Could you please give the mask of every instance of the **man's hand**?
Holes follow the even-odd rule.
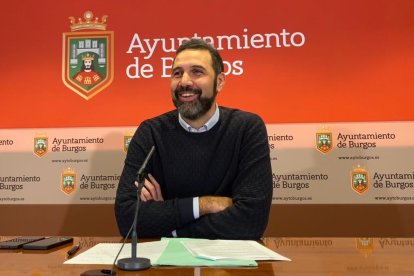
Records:
[[[216,213],[222,211],[231,206],[232,206],[232,198],[227,197],[213,196],[201,196],[203,197],[199,197],[199,204],[200,216],[212,213]]]
[[[141,195],[140,197],[141,201],[145,202],[151,200],[160,201],[164,201],[161,190],[160,186],[153,176],[149,173],[148,176],[150,180],[145,179],[144,186],[141,191]],[[139,186],[137,182],[135,182],[135,186]]]

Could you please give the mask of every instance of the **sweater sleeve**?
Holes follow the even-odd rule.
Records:
[[[143,122],[134,135],[130,143],[122,174],[118,185],[115,203],[115,214],[119,230],[122,236],[125,236],[133,223],[137,199],[137,190],[134,184],[136,173],[148,153],[154,142],[151,136],[151,129]],[[180,199],[176,198],[159,202],[154,201],[140,202],[137,224],[137,234],[141,237],[151,237],[170,236],[171,232],[194,220],[192,213],[193,198],[184,198]],[[148,171],[151,172],[151,168],[155,162],[152,160],[159,158],[156,150],[148,165]]]
[[[253,118],[244,123],[242,142],[240,149],[238,172],[236,177],[232,185],[232,193],[233,205],[222,212],[205,215],[181,228],[177,230],[177,236],[182,237],[216,238],[233,239],[259,239],[263,234],[267,226],[272,198],[273,187],[272,182],[272,174],[266,128],[262,120],[257,116],[253,116]]]

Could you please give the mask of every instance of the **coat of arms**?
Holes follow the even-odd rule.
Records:
[[[123,149],[125,153],[127,153],[130,143],[134,134],[132,131],[130,131],[124,134]]]
[[[64,193],[68,195],[72,193],[72,192],[76,190],[76,185],[77,181],[76,178],[76,174],[74,170],[70,168],[68,168],[63,171],[61,175],[61,189]]]
[[[34,137],[34,154],[38,156],[39,157],[43,157],[48,151],[48,138],[46,135],[42,134],[39,134]]]
[[[353,170],[351,174],[351,186],[354,191],[360,194],[362,194],[368,190],[369,186],[368,172],[364,169],[366,168],[359,166],[353,168]]]
[[[333,147],[333,143],[332,132],[326,129],[320,129],[316,134],[316,146],[317,150],[324,154],[327,154]]]
[[[63,33],[63,59],[62,78],[65,85],[83,98],[89,100],[110,85],[113,79],[113,73],[114,69],[113,62],[113,40],[114,36],[112,31],[106,31],[107,24],[106,23],[107,15],[103,16],[100,21],[98,17],[94,18],[92,11],[88,11],[83,14],[83,19],[79,18],[77,21],[74,17],[69,17],[71,25],[70,27],[72,32]]]

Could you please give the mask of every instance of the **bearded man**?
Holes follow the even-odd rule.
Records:
[[[217,50],[202,40],[193,39],[179,46],[172,66],[171,83],[171,96],[176,109],[141,123],[131,140],[117,192],[115,204],[115,213],[120,232],[124,237],[133,222],[137,199],[135,176],[151,147],[155,145],[155,152],[148,164],[148,175],[141,193],[137,228],[139,237],[160,237],[165,236],[222,239],[259,239],[263,234],[267,226],[272,197],[272,174],[266,128],[261,118],[254,114],[231,108],[220,106],[216,102],[218,93],[222,91],[226,81],[222,59]]]

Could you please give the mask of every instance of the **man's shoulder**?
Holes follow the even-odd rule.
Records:
[[[251,112],[245,111],[238,109],[228,107],[220,106],[220,114],[224,120],[228,120],[232,122],[247,123],[247,122],[256,123],[263,123],[263,121],[259,115]]]
[[[177,110],[172,110],[152,118],[144,120],[141,124],[156,127],[165,126],[170,127],[175,126],[178,121],[178,114]]]
[[[232,108],[220,107],[220,117],[223,113],[223,117],[219,118],[223,118],[223,120],[220,128],[224,133],[229,134],[226,136],[240,137],[244,142],[251,141],[267,141],[267,131],[265,123],[259,115],[254,113]],[[247,139],[243,139],[244,136]]]

